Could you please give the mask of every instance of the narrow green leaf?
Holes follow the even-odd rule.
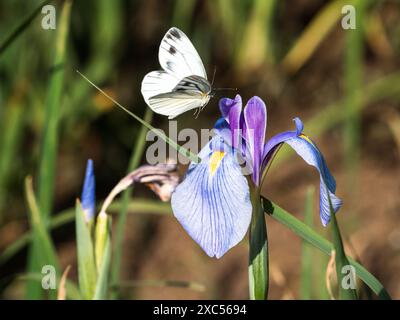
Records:
[[[290,229],[299,236],[329,256],[333,249],[333,245],[327,240],[302,222],[286,211],[262,196],[265,212],[267,213],[272,217]],[[368,285],[380,299],[391,299],[389,294],[380,282],[360,264],[350,257],[348,259],[351,265],[355,267],[356,271],[356,275],[362,279],[366,285]]]
[[[310,300],[312,293],[312,279],[313,275],[312,260],[312,248],[309,243],[304,240],[302,244],[301,271],[301,276],[300,295],[303,300]],[[307,190],[306,197],[304,215],[304,220],[305,224],[312,228],[313,224],[313,205],[315,189],[312,185]]]
[[[337,280],[339,288],[339,295],[340,299],[349,300],[353,300],[357,299],[357,291],[349,286],[349,288],[346,288],[344,283],[346,280],[345,276],[352,277],[351,270],[350,275],[344,274],[344,270],[350,266],[350,263],[345,253],[345,252],[340,232],[335,213],[334,212],[329,194],[327,194],[330,206],[331,217],[331,221],[330,223],[333,236],[333,244],[335,252],[335,260]],[[350,279],[350,281],[354,281],[353,283],[355,287],[355,274],[354,279]]]
[[[96,300],[103,300],[107,298],[108,286],[108,282],[110,266],[111,258],[111,238],[107,236],[106,242],[104,246],[104,250],[100,264],[99,272],[96,285],[95,292],[93,299]]]
[[[160,130],[154,127],[130,111],[114,99],[95,84],[83,74],[77,70],[77,73],[83,78],[90,84],[116,105],[123,110],[140,123],[155,134],[157,135],[164,141],[180,153],[191,160],[193,162],[198,163],[202,160],[196,155],[185,148],[180,146],[174,141],[167,136]]]
[[[85,299],[92,299],[94,296],[97,278],[97,273],[94,254],[94,249],[90,232],[87,224],[85,220],[85,216],[80,203],[77,199],[76,206],[75,216],[76,230],[76,241],[78,265],[78,273],[79,285],[82,297]]]
[[[64,64],[69,23],[72,1],[66,0],[63,5],[56,34],[54,59],[52,67],[53,69],[51,75],[47,93],[45,112],[45,129],[43,133],[43,138],[41,156],[39,165],[38,196],[40,211],[43,219],[47,219],[50,214],[53,199],[55,167],[58,141],[58,113],[61,101],[64,73]],[[38,249],[37,241],[33,241],[29,254],[28,263],[28,269],[30,273],[36,273],[38,266],[41,262],[37,259]],[[41,299],[40,295],[41,289],[37,283],[28,281],[27,288],[27,297],[31,299]]]
[[[30,223],[34,240],[37,245],[37,261],[41,263],[37,263],[38,272],[41,272],[43,266],[48,265],[53,266],[58,274],[59,268],[58,261],[55,249],[53,243],[46,227],[46,225],[40,213],[38,205],[34,194],[32,182],[32,179],[29,175],[25,180],[25,186],[26,198],[29,208],[30,213],[29,218]],[[56,298],[56,290],[48,290],[49,298]],[[42,287],[38,284],[37,286],[41,292],[41,295],[43,295],[44,291]]]
[[[255,300],[263,300],[267,299],[268,293],[269,276],[268,259],[268,246],[266,226],[264,212],[260,202],[259,192],[251,192],[252,196],[253,215],[250,227],[249,238],[249,271],[248,269],[249,277],[249,287],[250,299]]]

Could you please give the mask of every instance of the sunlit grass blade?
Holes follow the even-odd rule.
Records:
[[[345,253],[341,235],[340,232],[335,213],[334,212],[329,194],[327,194],[329,201],[331,216],[331,221],[330,223],[333,236],[333,243],[335,254],[335,260],[337,280],[338,285],[339,289],[339,295],[340,299],[351,300],[357,299],[357,292],[355,288],[351,288],[351,283],[348,289],[343,285],[346,280],[345,276],[352,278],[353,275],[350,269],[350,274],[343,272],[351,265]],[[354,274],[354,279],[350,279],[354,286],[356,281]]]
[[[293,73],[297,72],[311,57],[320,44],[334,27],[339,19],[342,15],[341,10],[344,5],[352,4],[355,1],[347,0],[335,0],[327,3],[316,15],[299,37],[293,46],[283,59],[282,64],[283,66],[288,72]]]
[[[312,295],[312,291],[313,263],[312,248],[310,244],[303,240],[302,246],[301,267],[301,278],[300,293],[301,299],[306,300],[310,300]],[[304,215],[304,223],[312,229],[313,223],[313,205],[315,189],[312,185],[307,190],[306,197]]]
[[[94,248],[89,228],[87,224],[85,219],[85,215],[82,209],[79,201],[77,199],[76,206],[75,216],[76,232],[76,241],[78,264],[78,272],[79,286],[81,294],[84,299],[92,299],[94,296],[97,278],[97,273],[94,254]]]
[[[111,262],[111,216],[109,216],[102,210],[97,217],[96,221],[95,232],[95,257],[98,274],[96,286],[94,295],[93,299],[99,300],[103,300],[107,298],[108,290],[110,264]]]
[[[56,36],[54,59],[47,93],[45,111],[45,128],[43,134],[42,148],[39,171],[39,204],[43,215],[46,219],[50,214],[53,199],[56,158],[58,142],[59,111],[61,103],[62,91],[64,80],[65,61],[67,38],[68,38],[69,24],[72,1],[66,0],[64,3],[60,18]]]
[[[26,30],[35,18],[37,16],[41,13],[42,7],[51,2],[50,0],[45,0],[47,1],[44,1],[37,7],[19,23],[17,27],[4,39],[0,45],[0,56],[25,30]]]
[[[176,150],[183,155],[188,158],[195,163],[198,163],[202,160],[198,156],[183,147],[182,147],[172,140],[167,136],[160,130],[155,128],[147,122],[142,119],[132,112],[130,111],[114,99],[103,90],[95,84],[83,74],[77,70],[77,73],[83,78],[91,85],[99,91],[117,106],[127,113],[132,117],[139,122],[148,129],[155,133],[158,136]]]
[[[123,243],[125,228],[127,220],[127,215],[129,203],[133,191],[134,185],[123,192],[122,194],[121,209],[118,216],[118,220],[115,232],[114,243],[114,249],[111,274],[111,283],[120,283],[120,274],[122,261]],[[127,173],[131,172],[137,168],[140,162],[146,142],[145,138],[147,131],[146,127],[142,126],[133,145],[132,155],[129,163]],[[148,123],[152,122],[153,113],[150,108],[147,108],[144,117],[144,121]],[[118,292],[115,289],[112,293],[113,298],[117,297]]]
[[[58,111],[61,101],[64,73],[65,52],[69,26],[69,22],[72,2],[70,0],[66,0],[63,5],[56,34],[54,59],[47,94],[45,112],[45,121],[46,125],[43,134],[41,157],[39,165],[38,194],[38,200],[42,219],[46,220],[50,214],[53,199],[55,168],[58,140]],[[37,242],[34,240],[29,253],[28,264],[28,269],[30,273],[36,272],[38,265],[42,263],[37,259]],[[28,281],[27,288],[27,297],[34,299],[40,298],[40,289],[37,283]]]
[[[263,197],[264,209],[270,216],[286,226],[303,239],[307,241],[326,254],[330,255],[333,249],[333,244],[320,235],[315,231],[296,218],[294,216],[270,201]],[[367,285],[371,288],[376,295],[378,295],[380,299],[391,299],[389,294],[380,282],[360,264],[351,258],[348,258],[349,262],[356,270],[356,275]]]
[[[30,214],[29,215],[29,219],[32,231],[33,237],[38,249],[36,257],[37,261],[41,263],[37,265],[38,267],[38,272],[41,272],[43,266],[48,265],[53,266],[57,273],[59,270],[58,261],[55,249],[53,243],[49,234],[45,223],[39,209],[34,193],[33,189],[32,178],[28,176],[25,180],[25,188],[26,198],[28,205]],[[57,293],[53,290],[48,290],[49,298],[55,298]],[[39,287],[43,295],[43,289],[39,284],[38,288]]]
[[[255,300],[266,300],[268,295],[269,275],[268,254],[268,244],[264,210],[261,205],[259,194],[256,192],[252,192],[253,217],[252,217],[249,234],[249,264],[248,268],[249,280],[249,289],[250,299]]]
[[[345,121],[343,141],[344,150],[344,160],[346,171],[346,188],[351,195],[356,186],[357,168],[360,155],[360,127],[361,123],[360,114],[361,94],[363,71],[364,35],[364,13],[369,1],[365,0],[355,0],[354,5],[356,16],[356,28],[352,29],[346,30],[346,37],[344,74],[345,90],[345,110],[346,116]]]
[[[275,10],[277,4],[277,0],[272,0],[266,1],[262,0],[252,1],[252,11],[246,25],[241,45],[238,51],[237,61],[236,65],[240,72],[249,72],[261,67],[266,62],[271,64],[275,61],[273,41],[272,37],[273,33],[273,22]]]

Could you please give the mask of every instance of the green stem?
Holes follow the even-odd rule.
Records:
[[[269,279],[268,256],[268,247],[267,234],[264,211],[261,205],[259,190],[258,188],[251,193],[253,210],[253,216],[251,222],[249,236],[249,289],[250,299],[255,300],[267,300]]]

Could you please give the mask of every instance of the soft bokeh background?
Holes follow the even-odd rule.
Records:
[[[158,47],[165,32],[172,26],[180,27],[193,42],[203,60],[210,78],[216,66],[215,87],[236,87],[245,100],[256,94],[268,102],[268,137],[293,127],[292,118],[299,116],[305,123],[305,132],[312,137],[324,154],[338,185],[337,193],[345,202],[338,216],[349,254],[358,259],[380,280],[394,298],[400,299],[400,202],[399,198],[400,114],[400,2],[395,0],[345,1],[307,0],[293,1],[262,0],[254,1],[223,0],[138,1],[74,0],[72,6],[65,60],[54,66],[57,30],[42,30],[40,13],[0,55],[0,252],[4,253],[29,230],[24,192],[24,178],[31,174],[37,187],[47,119],[46,102],[57,88],[50,85],[51,75],[63,68],[64,78],[56,107],[59,117],[58,129],[54,131],[55,162],[54,193],[51,215],[73,207],[75,199],[80,193],[86,160],[94,159],[99,203],[126,172],[141,126],[93,90],[74,70],[79,69],[137,115],[143,116],[147,109],[140,93],[141,80],[147,72],[158,69]],[[173,217],[137,213],[127,214],[122,241],[122,264],[120,278],[122,298],[207,298],[236,299],[247,298],[247,241],[242,242],[219,260],[209,259],[183,230]],[[267,217],[269,235],[271,272],[270,297],[277,299],[305,298],[301,283],[302,241],[288,229]],[[316,172],[284,147],[269,173],[263,194],[303,220],[306,191],[318,186],[319,180]],[[27,272],[27,246],[0,262],[0,296],[6,299],[25,298],[24,281],[15,276]],[[0,0],[0,44],[39,5],[40,1]],[[65,223],[52,232],[62,269],[71,264],[70,280],[77,281],[74,223]],[[191,111],[178,118],[178,128],[211,128],[218,116],[218,95],[209,104],[196,120]],[[312,248],[312,298],[328,298],[325,282],[326,256]],[[342,8],[346,3],[355,5],[357,12],[357,30],[345,30],[341,28]],[[154,195],[142,185],[134,189],[132,201],[137,197],[155,199]],[[318,199],[314,198],[314,225],[325,237],[330,235],[320,226],[317,210]],[[167,119],[154,114],[152,125],[168,129]],[[175,281],[195,282],[194,288],[180,288]],[[59,21],[63,1],[54,1]]]

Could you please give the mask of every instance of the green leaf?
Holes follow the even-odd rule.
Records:
[[[250,226],[249,239],[249,287],[250,299],[255,300],[267,300],[269,279],[268,256],[268,246],[266,226],[264,212],[260,202],[259,192],[251,192],[253,211],[253,215]]]
[[[160,130],[154,127],[150,124],[142,119],[132,112],[130,111],[114,99],[95,84],[83,74],[77,70],[77,73],[107,98],[124,111],[148,129],[152,131],[154,134],[158,135],[161,139],[167,143],[173,148],[184,156],[190,159],[193,162],[198,163],[202,160],[196,155],[185,148],[180,146],[176,142],[171,139]]]
[[[319,249],[327,255],[331,255],[334,246],[327,240],[295,217],[266,198],[262,197],[264,209],[270,216],[286,226],[299,236]],[[351,265],[355,267],[356,271],[356,275],[378,295],[380,299],[391,299],[389,294],[380,282],[360,264],[350,257],[348,259]]]
[[[47,219],[50,214],[53,199],[55,167],[58,141],[58,113],[61,100],[64,75],[64,64],[70,14],[72,2],[67,0],[64,3],[57,28],[55,43],[55,52],[51,75],[47,93],[45,112],[45,121],[46,125],[43,134],[43,140],[41,153],[41,157],[39,165],[38,196],[40,211],[43,219]],[[39,243],[34,239],[29,253],[28,264],[29,273],[36,273],[42,263],[38,258]],[[28,299],[40,299],[42,290],[37,283],[28,281],[26,292]]]
[[[303,300],[310,300],[312,292],[312,278],[313,274],[312,263],[312,248],[309,243],[303,240],[302,246],[301,269],[301,276],[300,295]],[[313,205],[315,188],[311,185],[307,190],[306,197],[304,214],[304,218],[305,224],[312,228],[313,224]]]
[[[104,246],[104,252],[103,250],[102,258],[100,263],[99,272],[96,285],[95,292],[93,299],[98,300],[103,300],[107,298],[108,286],[108,282],[110,266],[111,258],[111,238],[107,236],[106,242]]]
[[[357,291],[351,288],[346,289],[343,284],[345,280],[343,272],[350,264],[345,252],[343,244],[342,239],[336,217],[331,203],[331,199],[328,193],[328,198],[330,207],[331,217],[331,228],[333,235],[333,242],[335,253],[335,260],[337,279],[339,290],[339,295],[340,299],[348,300],[352,300],[357,299]],[[349,276],[352,276],[351,272]],[[355,284],[355,279],[354,280],[354,286]]]
[[[37,266],[38,272],[41,272],[43,265],[49,265],[53,266],[58,274],[59,268],[58,261],[55,249],[52,241],[47,229],[44,221],[40,213],[38,205],[34,194],[32,182],[32,179],[29,175],[25,180],[25,186],[26,198],[29,208],[30,216],[29,214],[29,219],[32,231],[33,238],[36,244],[38,249],[36,259],[41,262]],[[48,291],[50,298],[56,298],[56,292],[52,290]],[[40,295],[43,295],[44,292],[41,286],[37,283],[37,287],[40,291]]]
[[[82,297],[85,299],[92,299],[94,296],[97,278],[97,273],[94,254],[94,249],[90,232],[89,228],[85,220],[85,215],[81,207],[79,200],[77,200],[76,205],[75,217],[76,229],[76,240],[78,264],[78,273],[79,285]]]

